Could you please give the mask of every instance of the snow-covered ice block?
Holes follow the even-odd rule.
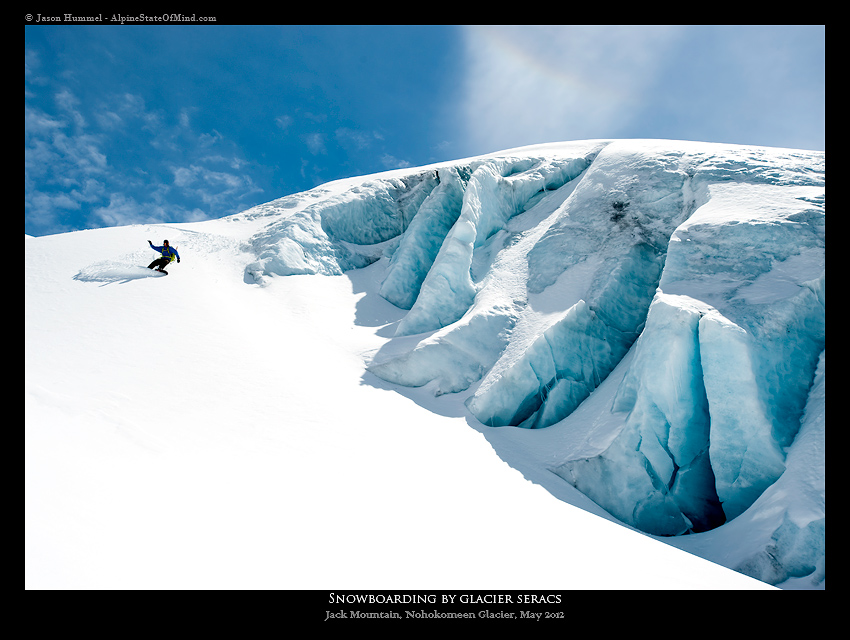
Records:
[[[700,531],[712,528],[725,521],[714,486],[714,478],[708,456],[710,416],[704,387],[698,332],[700,318],[709,310],[697,301],[658,294],[650,307],[646,328],[635,348],[635,355],[613,401],[612,412],[630,412],[622,432],[605,452],[592,458],[567,461],[552,469],[614,515],[642,530],[661,535],[676,535],[687,530]],[[643,487],[653,499],[632,500],[637,486]]]
[[[474,165],[464,193],[460,214],[446,236],[436,257],[421,286],[418,298],[407,315],[398,325],[397,335],[402,336],[431,331],[448,325],[462,317],[471,306],[479,287],[473,273],[476,253],[515,216],[524,211],[532,199],[542,192],[559,188],[579,175],[589,165],[589,159],[583,156],[576,158],[498,158]]]
[[[447,167],[439,177],[440,182],[423,202],[393,254],[380,290],[381,295],[394,304],[404,309],[410,309],[418,297],[422,284],[435,259],[446,236],[459,217],[466,183],[469,179],[468,169]]]
[[[282,198],[277,216],[249,240],[249,247],[258,257],[246,267],[246,273],[262,284],[270,277],[306,274],[339,275],[348,270],[366,266],[381,257],[383,251],[371,251],[369,247],[379,247],[402,235],[437,182],[435,171],[427,171],[400,177],[389,177],[365,181],[336,193],[325,190],[317,193],[316,201],[296,202]]]

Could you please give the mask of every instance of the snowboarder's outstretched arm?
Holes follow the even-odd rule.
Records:
[[[165,245],[161,246],[157,246],[152,244],[151,240],[148,240],[150,247],[154,250],[160,252],[164,256],[173,254],[177,258],[177,262],[180,263],[180,258],[179,254],[175,248],[170,246],[166,247]]]
[[[166,246],[164,245],[160,247],[156,246],[152,241],[148,240],[148,243],[154,251],[158,251],[166,258],[173,254],[177,258],[177,262],[180,262],[180,255],[175,248],[170,245]]]

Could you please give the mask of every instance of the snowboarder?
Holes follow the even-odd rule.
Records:
[[[174,248],[170,246],[168,240],[163,241],[163,246],[154,246],[150,240],[148,241],[151,248],[161,253],[161,257],[153,261],[148,267],[150,270],[156,268],[156,270],[163,273],[167,273],[164,269],[165,266],[175,259],[179,264],[180,258],[178,253]]]

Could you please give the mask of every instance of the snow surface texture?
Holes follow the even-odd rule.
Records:
[[[559,445],[555,434],[544,466],[621,521],[649,534],[671,536],[729,528],[778,482],[809,471],[788,466],[796,459],[823,456],[823,440],[798,438],[825,345],[825,234],[824,153],[664,141],[591,141],[544,148],[533,148],[362,183],[341,196],[322,200],[274,223],[252,240],[259,259],[246,269],[260,283],[291,273],[338,273],[383,258],[387,263],[380,295],[408,312],[395,326],[394,340],[374,356],[368,370],[388,382],[411,387],[426,387],[434,394],[465,393],[468,410],[482,425],[567,432],[580,429],[570,417],[631,354],[598,409],[601,415],[582,418],[606,423],[583,443],[584,450]],[[822,489],[805,495],[813,501],[803,515],[781,517],[762,550],[726,565],[772,583],[807,576],[815,586],[823,581],[824,534]],[[513,433],[514,446],[524,447],[524,436]]]
[[[559,501],[498,458],[485,438],[467,425],[462,401],[453,405],[454,394],[412,402],[365,372],[365,356],[387,343],[384,335],[404,313],[379,295],[382,263],[336,276],[291,276],[264,287],[243,283],[249,238],[271,220],[253,215],[192,224],[116,227],[25,239],[25,361],[25,581],[30,589],[312,589],[429,590],[708,589],[770,589],[774,587]],[[144,266],[155,256],[145,242],[167,237],[183,256],[167,277],[149,277]],[[558,532],[550,544],[525,544],[530,532]],[[326,599],[319,599],[319,621],[325,620]],[[328,187],[342,191],[353,185],[345,181]]]
[[[711,571],[787,588],[824,589],[825,218],[823,153],[686,142],[594,140],[527,147],[481,157],[329,183],[213,222],[95,230],[27,240],[27,581],[34,586],[188,586],[318,588],[341,584],[363,588],[593,588],[614,562],[618,577],[606,586],[747,586]],[[180,249],[183,263],[161,281],[141,266],[153,259],[145,241],[166,237]],[[495,465],[467,434],[481,435],[508,465]],[[554,545],[526,545],[514,560],[511,542],[555,536]],[[624,554],[639,576],[630,584],[618,559]],[[503,471],[512,467],[532,482],[518,484]],[[659,546],[681,555],[657,556]]]

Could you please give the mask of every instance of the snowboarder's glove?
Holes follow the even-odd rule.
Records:
[[[147,241],[150,243],[148,244],[152,246],[152,242],[149,240]]]
[[[180,259],[178,257],[177,262],[178,263],[180,263]]]

